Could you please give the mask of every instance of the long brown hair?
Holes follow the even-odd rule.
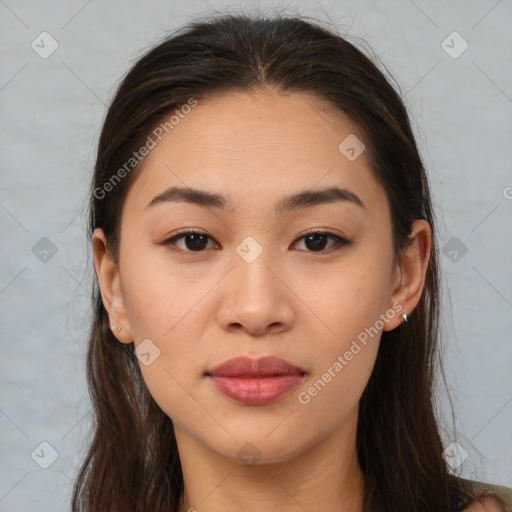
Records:
[[[395,257],[406,247],[414,219],[426,219],[433,230],[433,244],[422,297],[406,324],[390,332],[383,332],[375,367],[360,401],[357,434],[357,453],[365,478],[365,510],[388,512],[407,510],[419,512],[461,511],[469,500],[459,480],[450,475],[442,455],[443,448],[434,406],[434,384],[438,369],[439,268],[434,215],[426,172],[415,141],[406,109],[398,93],[371,59],[344,38],[304,18],[227,15],[196,21],[175,33],[143,55],[121,81],[106,116],[100,136],[91,193],[89,241],[95,228],[102,228],[108,240],[110,255],[118,262],[119,232],[122,203],[141,163],[125,168],[134,152],[143,145],[159,121],[194,98],[198,102],[209,94],[230,91],[246,91],[270,84],[283,91],[313,93],[337,111],[346,113],[364,133],[372,174],[385,190],[391,209]],[[95,414],[94,437],[75,483],[73,499],[73,512],[136,512],[175,511],[184,486],[172,422],[154,402],[142,378],[132,345],[120,344],[110,331],[108,317],[95,279],[93,298],[94,315],[90,332],[87,366],[88,382]],[[115,173],[125,165],[121,180],[112,181]]]

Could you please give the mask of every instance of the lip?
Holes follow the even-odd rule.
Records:
[[[254,359],[247,357],[239,357],[231,359],[210,370],[205,374],[216,389],[229,398],[246,405],[266,405],[276,401],[285,395],[300,383],[306,373],[304,370],[282,359],[273,356]]]

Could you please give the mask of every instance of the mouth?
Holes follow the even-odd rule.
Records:
[[[295,366],[282,359],[275,357],[263,357],[259,359],[254,359],[247,357],[238,357],[229,360],[211,370],[206,372],[205,375],[213,385],[216,390],[221,392],[225,396],[239,403],[247,405],[266,405],[275,402],[287,394],[302,381],[306,373],[303,369]]]

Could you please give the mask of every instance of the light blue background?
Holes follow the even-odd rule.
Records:
[[[173,2],[93,1],[46,2],[2,0],[0,4],[0,32],[2,41],[0,86],[1,118],[0,252],[1,382],[0,411],[0,512],[68,511],[72,480],[84,453],[90,421],[90,405],[84,380],[84,359],[88,327],[92,261],[85,233],[86,198],[100,125],[117,83],[138,55],[172,29],[198,15],[225,9],[227,2],[177,1]],[[401,86],[431,179],[440,226],[440,247],[456,236],[469,250],[457,263],[442,255],[444,276],[443,335],[446,342],[446,370],[453,394],[461,445],[470,455],[461,467],[464,476],[512,486],[512,344],[512,249],[511,96],[512,5],[510,1],[326,1],[289,4],[288,13],[304,13],[336,25],[340,33],[365,38]],[[467,50],[455,60],[444,51],[440,43],[455,30],[470,44]],[[58,459],[47,469],[40,468],[30,454],[45,440],[58,452]],[[30,46],[44,30],[58,42],[58,50],[44,60]],[[58,250],[45,264],[32,253],[33,246],[47,236]],[[446,415],[446,398],[441,397],[440,410]],[[277,5],[262,1],[251,6]],[[229,4],[235,10],[248,4]],[[446,446],[453,439],[447,433]]]

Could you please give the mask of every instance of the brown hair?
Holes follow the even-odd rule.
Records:
[[[91,192],[89,240],[95,228],[102,228],[108,240],[111,255],[117,263],[122,205],[140,163],[113,187],[104,186],[143,143],[161,119],[190,100],[228,91],[246,91],[267,85],[289,92],[309,92],[331,105],[334,111],[344,111],[358,126],[365,137],[372,174],[385,190],[391,209],[395,255],[406,247],[413,220],[426,219],[433,230],[433,242],[423,296],[406,324],[390,332],[383,332],[375,367],[360,401],[357,434],[357,453],[365,478],[365,510],[388,512],[407,510],[418,512],[461,511],[469,499],[459,480],[450,475],[442,455],[443,447],[434,410],[434,383],[438,361],[439,273],[434,217],[427,178],[402,99],[375,64],[349,41],[316,24],[301,18],[227,15],[194,22],[157,45],[139,59],[120,84],[106,116],[101,133]],[[95,414],[94,437],[75,484],[72,509],[76,512],[150,512],[176,509],[184,486],[172,422],[152,399],[142,378],[132,345],[120,344],[110,331],[108,317],[95,279],[93,297],[94,316],[90,333],[87,367],[88,381]]]

